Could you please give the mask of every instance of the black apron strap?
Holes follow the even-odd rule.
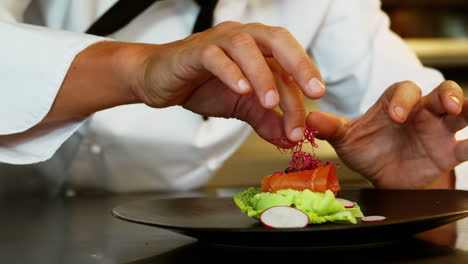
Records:
[[[195,1],[200,7],[200,11],[198,15],[192,31],[192,33],[196,33],[204,31],[212,27],[213,23],[214,10],[217,4],[218,0],[195,0]]]
[[[114,33],[128,24],[150,6],[156,2],[162,0],[119,0],[96,21],[89,27],[86,33],[101,36],[107,36]],[[203,31],[211,27],[213,23],[213,14],[218,0],[194,0],[200,6],[200,10],[193,28],[192,33],[195,33]]]
[[[86,33],[95,35],[100,36],[106,36],[111,34],[115,32],[124,27],[145,10],[151,5],[160,0],[119,0],[96,21],[89,27]]]

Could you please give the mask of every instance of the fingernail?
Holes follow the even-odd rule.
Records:
[[[272,108],[277,106],[278,102],[278,98],[277,93],[273,90],[271,90],[266,93],[264,98],[265,102],[265,105]]]
[[[404,108],[400,106],[396,106],[395,108],[394,106],[394,112],[396,116],[399,120],[404,120],[406,113],[406,112]]]
[[[247,80],[242,78],[238,81],[237,86],[239,91],[244,93],[245,92],[249,91],[250,87],[248,82],[247,81]]]
[[[315,94],[320,93],[325,89],[325,85],[317,78],[313,78],[308,82],[309,87],[308,87],[310,92]]]
[[[456,106],[460,106],[460,101],[456,96],[452,95],[450,95],[450,98],[458,105]]]
[[[302,139],[304,135],[304,129],[300,127],[296,127],[298,128],[294,128],[291,132],[290,137],[293,141],[298,141]]]

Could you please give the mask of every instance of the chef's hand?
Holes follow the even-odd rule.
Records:
[[[304,133],[306,112],[303,102],[303,95],[313,99],[321,97],[325,91],[319,71],[301,46],[288,31],[283,28],[267,26],[259,23],[245,24],[234,22],[224,22],[206,31],[191,36],[182,40],[162,45],[148,45],[141,50],[143,56],[141,68],[134,71],[141,73],[133,91],[141,101],[150,106],[158,108],[179,105],[201,115],[241,119],[249,123],[262,138],[269,139],[285,136],[292,141],[299,141]],[[283,112],[281,113],[274,109],[279,105]]]
[[[180,105],[187,109],[202,115],[240,119],[249,123],[260,136],[268,140],[285,136],[291,141],[299,141],[304,133],[306,112],[303,102],[303,95],[313,99],[320,98],[325,92],[323,81],[317,68],[294,37],[284,28],[267,26],[259,23],[245,24],[234,22],[224,22],[206,31],[192,35],[185,39],[166,44],[159,45],[110,41],[101,41],[86,48],[75,57],[60,88],[50,111],[37,128],[48,123],[70,121],[84,118],[97,111],[125,104],[142,103],[158,108]],[[281,107],[281,112],[274,108]]]
[[[308,126],[319,128],[319,138],[328,140],[335,149],[340,158],[351,168],[369,179],[375,186],[383,188],[398,188],[415,189],[433,187],[453,187],[453,170],[456,165],[468,160],[468,140],[460,141],[455,140],[455,133],[466,127],[468,119],[468,98],[464,98],[463,91],[455,82],[445,81],[426,96],[421,96],[421,89],[415,84],[411,82],[405,82],[397,83],[388,88],[378,101],[362,117],[352,120],[329,114],[316,112],[308,114],[306,122]]]

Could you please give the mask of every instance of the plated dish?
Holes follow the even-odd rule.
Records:
[[[193,237],[205,242],[235,245],[258,246],[292,246],[296,245],[313,246],[346,245],[387,241],[401,239],[417,233],[431,229],[468,216],[468,191],[452,190],[393,190],[359,189],[357,190],[341,190],[339,197],[357,202],[365,215],[385,215],[388,220],[381,222],[361,222],[359,219],[357,224],[329,223],[309,226],[304,228],[282,229],[273,229],[262,226],[258,220],[248,217],[241,213],[231,197],[196,197],[155,199],[137,201],[122,205],[113,209],[111,214],[125,221],[162,228]]]
[[[196,238],[202,241],[213,243],[268,246],[274,245],[287,246],[301,245],[312,246],[347,245],[387,241],[401,238],[437,227],[464,217],[468,215],[468,192],[451,190],[379,190],[375,189],[341,190],[334,164],[320,160],[315,154],[302,151],[303,144],[310,144],[316,148],[315,137],[318,130],[307,127],[302,141],[293,144],[285,138],[279,138],[277,146],[290,146],[283,152],[291,154],[291,161],[286,169],[275,172],[263,178],[260,188],[252,187],[227,198],[209,197],[161,199],[138,201],[115,208],[112,212],[116,217],[128,221],[167,229]]]

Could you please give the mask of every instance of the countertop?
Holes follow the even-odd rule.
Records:
[[[309,247],[271,248],[228,246],[201,243],[192,238],[161,229],[127,222],[114,218],[110,212],[112,208],[125,202],[165,196],[229,195],[229,191],[218,189],[214,191],[171,194],[108,195],[81,195],[73,197],[43,198],[15,198],[5,199],[1,202],[2,214],[0,220],[0,263],[45,263],[49,264],[62,263],[72,264],[77,263],[203,263],[220,262],[273,263],[293,260],[338,262],[381,263],[468,263],[468,244],[466,240],[468,233],[468,221],[462,220],[422,234],[417,237],[410,237],[389,243],[361,245],[342,247]]]

